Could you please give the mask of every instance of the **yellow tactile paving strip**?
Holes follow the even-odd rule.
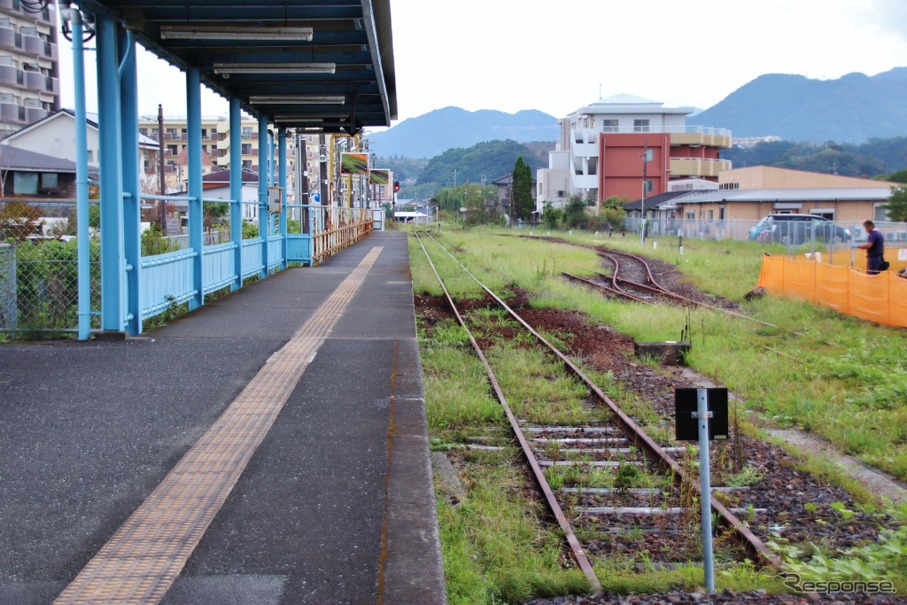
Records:
[[[304,371],[361,285],[383,248],[375,246],[286,345],[270,357],[264,366],[228,408],[56,600],[55,604],[133,605],[159,603],[183,567],[259,445],[266,435]]]

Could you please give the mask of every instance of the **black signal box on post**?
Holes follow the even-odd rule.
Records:
[[[728,438],[728,392],[726,388],[710,388],[706,389],[688,388],[676,388],[675,393],[675,440],[680,441],[699,441],[697,412],[698,402],[698,391],[703,390],[707,392],[707,405],[710,416],[708,424],[709,430],[709,440],[724,440]]]

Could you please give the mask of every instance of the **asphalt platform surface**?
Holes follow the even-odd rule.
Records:
[[[292,268],[249,286],[169,324],[125,341],[56,342],[0,345],[0,604],[32,605],[52,602],[236,397],[274,352],[280,349],[374,247],[383,248],[361,286],[312,360],[279,416],[162,602],[169,605],[367,604],[433,604],[446,602],[430,466],[406,234],[377,232],[314,268]]]

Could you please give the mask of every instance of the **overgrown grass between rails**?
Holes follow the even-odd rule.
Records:
[[[556,532],[537,521],[544,516],[539,503],[525,499],[524,494],[529,488],[519,466],[513,464],[514,450],[489,452],[473,452],[460,474],[469,491],[466,500],[455,507],[440,500],[438,506],[448,598],[451,605],[475,605],[499,603],[519,603],[537,597],[588,593],[589,582],[578,569],[565,569],[561,538]]]
[[[588,581],[578,569],[566,569],[562,540],[557,531],[543,521],[545,515],[538,500],[528,497],[533,488],[518,459],[517,450],[509,447],[502,450],[460,453],[466,462],[458,467],[467,490],[465,499],[454,505],[439,497],[438,507],[448,598],[451,604],[517,603],[536,597],[586,593],[589,589]],[[500,435],[509,435],[509,428],[500,405],[490,393],[484,368],[474,354],[462,328],[452,320],[443,320],[432,325],[422,322],[420,326],[420,346],[425,380],[426,408],[432,441],[456,449],[459,440],[497,429]]]
[[[561,269],[579,273],[598,269],[599,259],[583,251],[571,261],[564,261],[558,244],[504,237],[499,240],[519,243],[513,249],[489,243],[495,232],[444,234],[445,245],[457,251],[472,272],[504,297],[518,288],[528,289],[536,305],[583,310],[593,323],[606,323],[640,340],[675,340],[689,320],[694,348],[689,360],[694,367],[746,397],[749,408],[771,416],[777,423],[795,425],[815,431],[888,470],[902,468],[906,457],[904,403],[900,396],[904,367],[901,357],[907,338],[901,331],[881,328],[805,304],[769,298],[747,305],[756,318],[783,326],[781,331],[709,311],[687,311],[671,307],[652,307],[609,301],[590,291],[567,283],[558,277]],[[475,466],[498,458],[470,454],[468,469],[479,477],[466,476],[470,503],[485,498],[494,502],[493,511],[480,515],[481,531],[490,531],[502,502],[515,502],[507,517],[521,510],[523,529],[504,538],[476,535],[474,510],[439,504],[451,603],[518,602],[540,582],[550,582],[566,595],[564,572],[538,550],[547,541],[530,537],[546,531],[531,512],[531,503],[515,497],[516,490],[494,472]],[[466,378],[484,383],[484,371],[469,367],[475,363],[458,328],[436,324],[434,336],[425,330],[421,344],[426,375],[426,402],[431,428],[453,441],[490,428],[504,434],[508,429],[499,408],[482,385],[474,393],[465,387]],[[676,585],[700,585],[700,568],[638,575],[635,569],[620,567],[617,561],[598,568],[607,588],[619,592],[664,590]],[[778,578],[762,576],[742,565],[719,569],[717,582],[720,587],[783,589]],[[435,250],[432,255],[446,280],[457,274],[458,296],[481,296],[480,288],[451,261]],[[416,292],[438,292],[434,275],[428,269],[420,247],[410,248]],[[758,262],[749,276],[725,274],[738,295],[755,286]],[[735,248],[732,254],[715,253],[712,242],[703,253],[727,260],[740,254],[761,255],[761,248]],[[486,557],[488,543],[515,550],[514,560]],[[723,271],[713,258],[680,265],[684,269],[707,267],[720,278]],[[551,473],[552,482],[569,482],[572,478]],[[608,395],[621,396],[620,385],[610,385]],[[436,409],[445,398],[452,403],[447,411]],[[740,271],[740,260],[728,264],[731,273]],[[595,478],[595,484],[610,484],[611,476]],[[842,421],[856,416],[862,426]],[[809,335],[805,338],[785,331],[793,329]],[[519,406],[525,397],[513,395]],[[490,482],[492,487],[475,488]]]
[[[675,265],[688,276],[697,287],[723,297],[738,300],[755,287],[754,276],[758,277],[762,262],[761,257],[764,252],[784,254],[784,246],[771,246],[750,242],[700,240],[684,238],[682,255],[679,249],[679,238],[668,236],[651,237],[646,239],[646,246],[642,247],[638,237],[618,237],[596,236],[584,231],[574,231],[572,235],[568,233],[560,233],[556,235],[574,243],[606,247],[628,253],[655,259]]]
[[[698,371],[728,386],[747,401],[747,405],[775,422],[815,432],[846,451],[907,481],[907,369],[902,352],[907,348],[907,331],[878,326],[805,303],[770,297],[744,306],[757,319],[780,326],[779,330],[704,309],[690,312],[693,349],[687,361]],[[559,277],[560,271],[593,272],[601,263],[591,250],[528,238],[496,237],[494,231],[451,231],[443,233],[443,245],[456,250],[473,273],[502,295],[518,287],[530,290],[535,306],[577,309],[588,314],[592,322],[605,323],[639,340],[676,340],[687,323],[687,311],[676,307],[636,305],[607,300],[597,293],[565,282]],[[685,254],[678,266],[700,288],[738,300],[756,285],[764,246],[742,242],[684,242]],[[667,254],[670,246],[640,250],[638,242],[613,238],[605,243],[647,256]],[[574,241],[594,242],[594,238],[574,232]],[[567,233],[551,234],[571,238]],[[413,255],[414,266],[421,260]]]

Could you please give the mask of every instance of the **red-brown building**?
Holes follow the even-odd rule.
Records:
[[[729,161],[719,159],[719,150],[732,146],[731,132],[724,129],[685,125],[685,117],[694,111],[691,107],[667,108],[662,103],[627,95],[617,95],[582,108],[560,121],[561,136],[556,149],[549,153],[549,168],[538,171],[537,196],[539,210],[548,202],[557,208],[576,195],[599,202],[612,196],[628,200],[640,199],[645,187],[646,196],[684,188],[682,182],[690,182],[689,190],[711,184],[716,189],[719,171],[731,168]]]

